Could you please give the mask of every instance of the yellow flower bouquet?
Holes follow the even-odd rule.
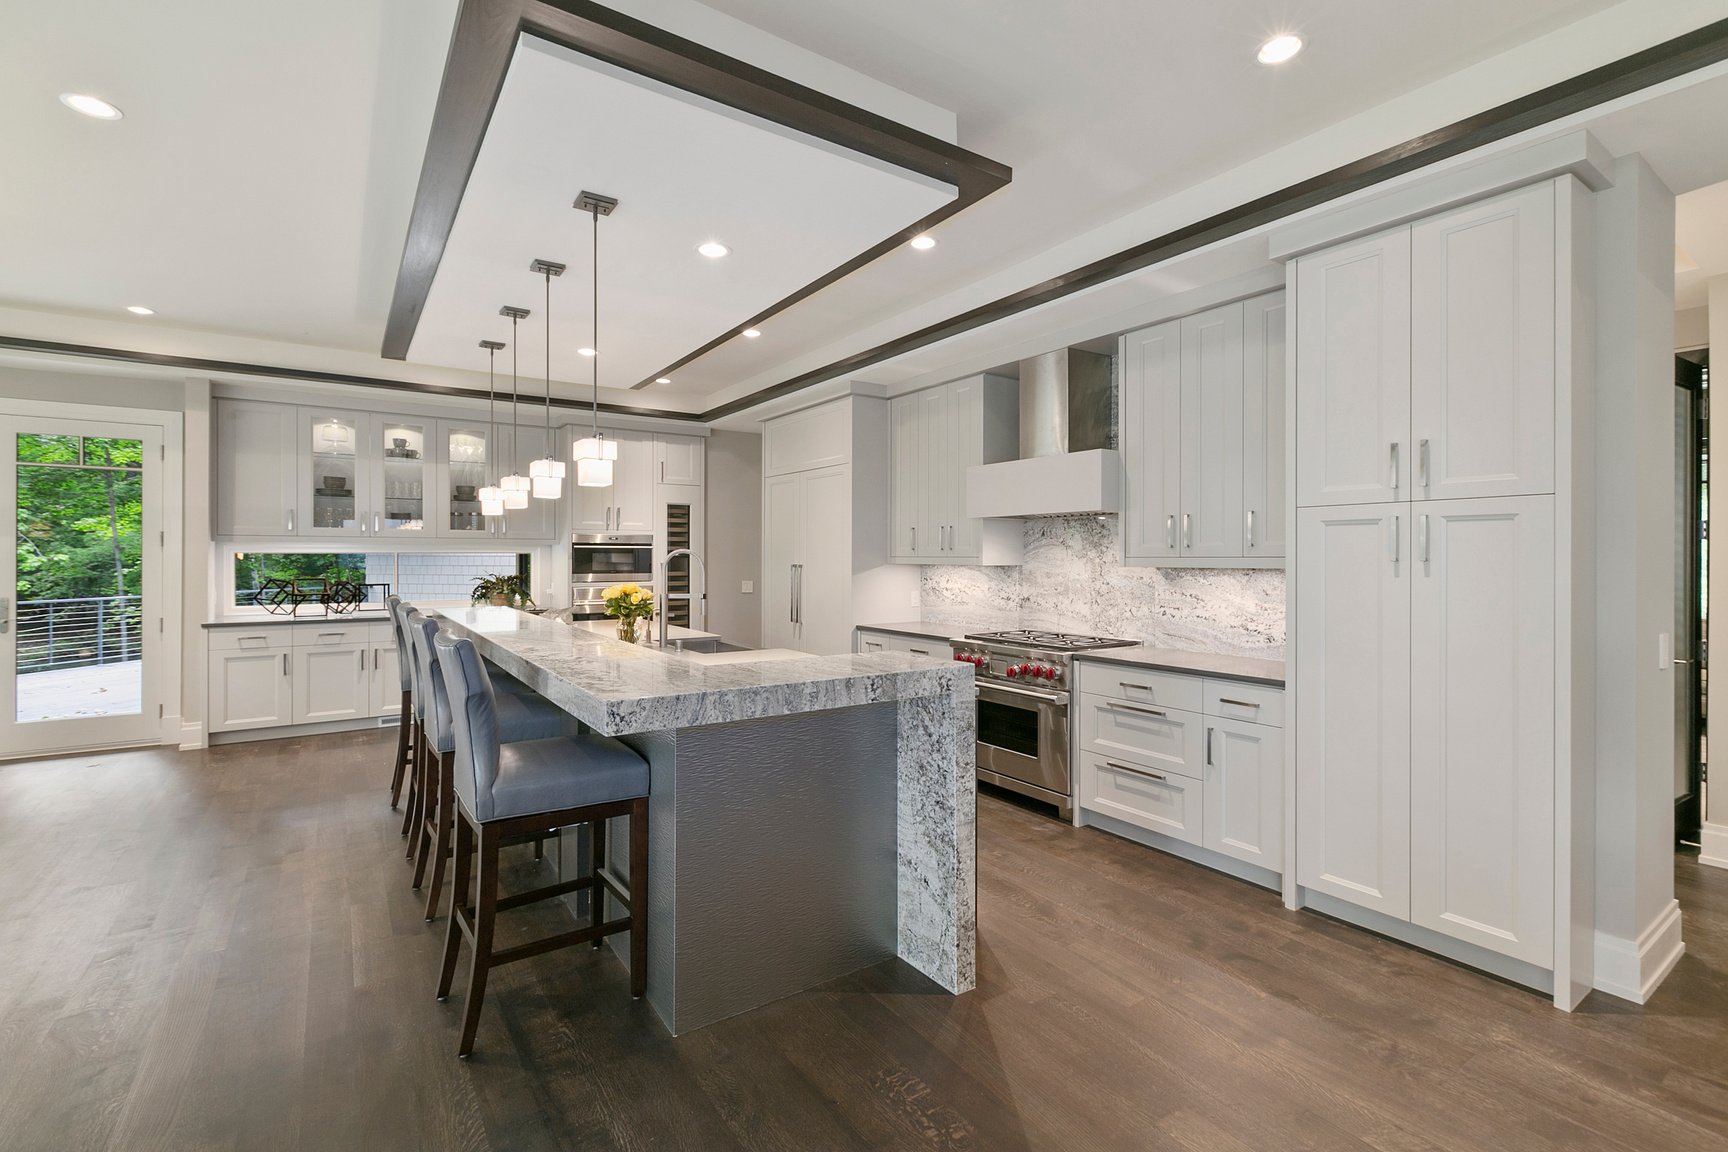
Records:
[[[637,643],[637,620],[652,620],[655,611],[654,592],[634,583],[622,583],[605,588],[602,593],[607,614],[618,619],[618,638],[625,643]]]

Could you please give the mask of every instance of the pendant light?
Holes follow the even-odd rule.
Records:
[[[506,346],[503,342],[491,340],[481,340],[478,345],[489,352],[489,419],[488,450],[493,451],[496,447],[495,397],[495,353]],[[488,484],[479,489],[477,495],[480,502],[482,515],[488,517],[502,516],[503,510],[503,490],[494,484]],[[490,473],[490,461],[482,459],[487,466],[486,472]]]
[[[517,355],[518,322],[531,314],[528,309],[510,306],[504,306],[499,313],[512,319],[512,384],[511,457],[513,461],[517,454],[517,400],[519,388]],[[503,492],[503,507],[507,510],[520,510],[528,507],[531,482],[529,478],[516,472],[512,463],[512,472],[501,477],[499,485]]]
[[[562,275],[567,268],[563,264],[537,259],[531,263],[530,270],[545,275],[545,305],[543,309],[546,335],[545,396],[545,457],[531,461],[529,471],[533,498],[555,500],[561,496],[563,480],[566,474],[566,463],[555,457],[553,437],[550,421],[550,279]]]
[[[572,457],[577,465],[576,484],[583,487],[609,487],[613,482],[613,463],[617,458],[617,443],[604,438],[598,427],[598,369],[600,344],[598,338],[598,220],[603,215],[609,216],[619,203],[615,198],[584,191],[573,204],[576,209],[591,212],[593,223],[593,341],[593,391],[591,436],[578,441],[573,447]]]

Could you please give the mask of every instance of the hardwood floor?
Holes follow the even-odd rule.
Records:
[[[625,968],[609,956],[574,948],[495,972],[472,1061],[454,1058],[460,1001],[433,1001],[444,924],[425,925],[386,796],[393,732],[233,746],[204,753],[136,752],[0,765],[0,1149],[765,1149],[1059,1149],[1700,1150],[1728,1148],[1728,876],[1681,860],[1677,876],[1689,953],[1647,1008],[1594,996],[1578,1014],[1558,1014],[1542,998],[1311,914],[1288,914],[1271,894],[1093,831],[1077,831],[990,797],[980,799],[980,990],[953,999],[894,962],[673,1041],[628,990]],[[524,936],[569,917],[548,909],[519,914]],[[507,880],[524,887],[535,865],[523,847]]]

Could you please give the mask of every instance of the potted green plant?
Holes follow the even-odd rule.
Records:
[[[506,606],[520,608],[534,607],[526,578],[518,574],[501,575],[488,574],[474,579],[476,586],[471,595],[471,603],[475,605],[489,603],[495,606]]]

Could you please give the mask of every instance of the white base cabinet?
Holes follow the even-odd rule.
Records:
[[[1077,663],[1074,790],[1078,824],[1094,814],[1204,850],[1194,858],[1219,867],[1221,857],[1250,864],[1270,875],[1283,872],[1284,834],[1283,690],[1270,686],[1083,660]]]
[[[400,683],[393,632],[387,621],[262,624],[256,628],[226,627],[209,629],[208,731],[218,733],[399,715]]]

